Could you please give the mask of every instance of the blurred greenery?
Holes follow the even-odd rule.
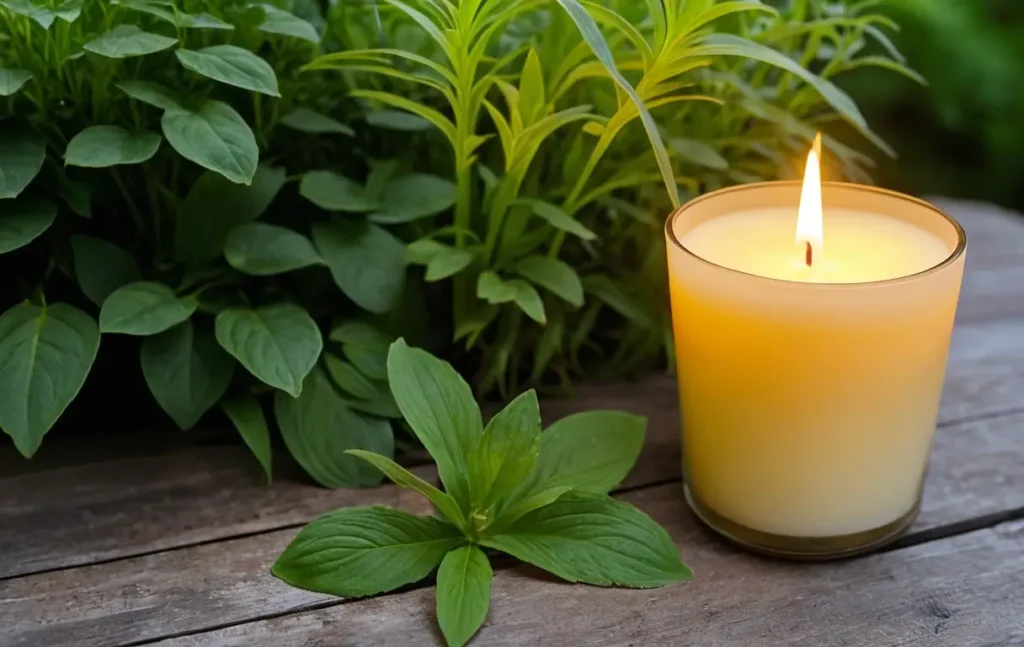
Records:
[[[1024,210],[1024,184],[1019,179],[1019,159],[1024,146],[1024,28],[1024,3],[1020,0],[887,0],[875,9],[894,18],[902,30],[892,38],[911,66],[923,75],[930,84],[924,88],[903,77],[860,72],[849,75],[842,84],[858,99],[869,122],[901,154],[898,160],[880,160],[874,175],[879,184],[912,192],[981,199]]]

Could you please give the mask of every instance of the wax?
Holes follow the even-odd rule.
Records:
[[[672,313],[683,426],[684,480],[690,496],[733,525],[780,537],[827,538],[870,532],[912,514],[918,503],[936,421],[963,267],[965,240],[958,225],[924,202],[871,188],[827,183],[824,192],[824,245],[809,268],[794,236],[799,183],[766,183],[723,191],[697,200],[677,211],[666,226]]]

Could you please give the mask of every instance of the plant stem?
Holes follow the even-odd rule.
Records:
[[[111,172],[112,176],[128,207],[137,230],[134,244],[137,245],[142,238],[146,237],[145,223],[142,215],[116,167],[112,167]]]

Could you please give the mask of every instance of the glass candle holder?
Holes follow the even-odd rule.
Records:
[[[764,273],[739,270],[762,245],[783,244],[766,223],[781,216],[795,224],[800,182],[773,182],[740,186],[704,195],[675,210],[666,223],[667,255],[682,418],[684,491],[690,507],[708,526],[737,544],[771,555],[803,559],[837,558],[870,550],[896,539],[917,516],[936,423],[965,256],[966,236],[959,223],[933,206],[911,197],[871,187],[839,183],[823,184],[826,258],[830,247],[852,246],[841,260],[856,266],[800,275],[798,270],[765,263]],[[735,229],[735,237],[709,242],[704,224]],[[794,245],[790,227],[785,242]]]

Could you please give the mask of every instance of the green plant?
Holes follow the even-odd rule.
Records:
[[[759,2],[656,0],[648,3],[517,0],[512,2],[387,0],[380,6],[381,39],[350,38],[345,50],[318,57],[305,69],[341,71],[358,99],[410,112],[433,125],[451,152],[445,159],[457,188],[451,226],[423,226],[421,237],[408,247],[410,262],[424,266],[427,284],[450,280],[453,338],[472,354],[478,392],[512,394],[524,383],[543,383],[553,374],[567,385],[574,373],[621,374],[652,367],[670,348],[660,217],[675,205],[678,188],[688,195],[738,181],[777,176],[790,161],[784,151],[812,138],[816,129],[839,118],[882,148],[850,97],[828,79],[836,73],[871,64],[910,73],[896,61],[878,56],[853,60],[855,40],[888,24],[873,14],[857,19],[808,12],[806,2],[791,3],[781,12]],[[855,175],[868,158],[828,136],[826,144]],[[346,19],[359,21],[355,9]]]
[[[383,593],[423,579],[437,567],[437,618],[448,645],[463,646],[484,622],[489,608],[492,572],[485,548],[507,553],[566,580],[604,586],[651,588],[689,580],[693,574],[680,560],[678,549],[665,531],[643,512],[606,494],[628,474],[643,444],[645,419],[615,411],[595,411],[573,415],[555,423],[542,433],[537,397],[532,390],[520,395],[485,425],[469,386],[449,364],[398,340],[391,346],[387,362],[390,382],[398,405],[416,435],[433,457],[446,492],[440,490],[383,456],[366,451],[350,450],[400,486],[419,492],[435,506],[438,515],[425,517],[382,506],[346,508],[323,515],[304,528],[272,566],[272,574],[296,587],[341,596],[358,597]]]
[[[0,318],[0,426],[29,457],[86,381],[104,339],[120,334],[140,338],[133,356],[116,358],[140,366],[146,387],[176,425],[186,431],[219,404],[271,477],[270,430],[260,400],[271,400],[284,443],[311,476],[326,486],[377,484],[379,477],[340,450],[359,446],[390,455],[393,443],[389,418],[399,417],[382,372],[388,344],[394,339],[385,320],[374,316],[394,309],[402,294],[405,264],[402,243],[375,222],[390,225],[445,209],[444,182],[389,163],[377,163],[360,195],[369,217],[340,218],[304,204],[299,194],[332,211],[354,198],[350,187],[331,185],[335,174],[324,167],[366,165],[361,156],[349,154],[359,133],[345,123],[360,114],[334,84],[297,78],[298,69],[320,51],[321,34],[313,24],[277,6],[250,2],[190,0],[179,6],[165,0],[84,1],[44,5],[0,1],[2,103],[0,109],[0,247],[9,281],[1,294],[9,308]],[[420,194],[434,189],[433,203],[411,203],[402,182]],[[378,197],[406,193],[405,201]],[[298,193],[288,187],[301,178]]]

